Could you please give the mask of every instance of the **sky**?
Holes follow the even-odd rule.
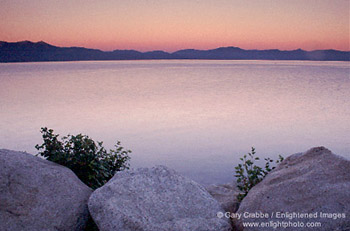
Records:
[[[190,48],[199,49],[211,49],[224,46],[234,46],[246,49],[271,49],[292,50],[301,48],[305,50],[330,49],[349,51],[350,35],[349,29],[350,13],[350,0],[180,0],[0,0],[0,41],[13,42],[27,40],[36,42],[43,41],[58,46],[76,46],[99,49],[106,51],[118,49],[133,49],[141,51],[161,50],[172,52],[177,50]]]

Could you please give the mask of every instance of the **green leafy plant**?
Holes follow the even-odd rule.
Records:
[[[116,144],[114,149],[107,152],[103,146],[103,142],[96,142],[86,135],[79,134],[77,135],[69,135],[62,137],[59,141],[59,134],[54,134],[54,130],[43,127],[41,130],[43,140],[43,144],[39,145],[38,144],[34,147],[40,152],[36,155],[41,155],[46,159],[67,167],[71,169],[78,177],[81,180],[87,185],[93,189],[100,187],[113,177],[116,171],[120,171],[129,168],[129,162],[130,158],[129,156],[130,150],[125,150],[119,141]]]
[[[270,158],[265,158],[266,163],[264,168],[260,167],[261,166],[256,165],[256,161],[260,160],[260,158],[255,156],[256,152],[254,147],[252,147],[251,152],[245,155],[239,159],[243,162],[235,167],[235,175],[237,178],[237,186],[241,193],[239,193],[237,197],[238,201],[242,201],[243,199],[248,193],[251,188],[261,182],[266,175],[276,167],[271,167],[271,164],[274,162],[277,164],[283,161],[284,158],[280,155],[278,160],[274,161]]]

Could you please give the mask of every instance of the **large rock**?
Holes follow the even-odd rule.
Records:
[[[207,187],[206,188],[207,191],[219,202],[221,206],[226,212],[230,212],[233,213],[237,211],[239,207],[239,203],[237,199],[237,197],[240,192],[235,182],[231,182],[231,183],[216,185],[211,185]]]
[[[92,216],[101,231],[112,231],[116,230],[125,231],[135,231],[139,230],[148,231],[172,231],[213,230],[217,231],[224,230],[230,230],[231,226],[228,219],[216,217],[218,213],[222,214],[224,212],[217,201],[201,186],[193,181],[186,178],[163,166],[158,166],[150,169],[146,168],[119,172],[105,185],[94,192],[89,199],[89,209]]]
[[[235,221],[237,230],[273,230],[272,226],[278,226],[277,230],[285,230],[282,226],[290,227],[286,230],[315,230],[321,231],[350,230],[350,161],[333,154],[324,147],[313,148],[306,152],[292,155],[284,160],[278,167],[266,176],[264,180],[254,187],[243,200],[236,215],[242,215],[241,219],[236,219]],[[257,228],[243,228],[243,222],[261,222]],[[247,216],[259,216],[265,218],[247,218]],[[307,226],[314,226],[313,228]]]
[[[19,230],[34,231],[46,230],[45,231],[83,230],[88,217],[87,201],[92,190],[80,181],[74,173],[67,168],[54,163],[26,153],[0,149],[0,231],[15,231]]]

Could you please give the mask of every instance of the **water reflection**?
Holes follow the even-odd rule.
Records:
[[[121,140],[123,145],[133,150],[132,157],[132,166],[150,166],[156,164],[165,164],[178,170],[203,183],[230,181],[233,174],[233,166],[238,160],[238,156],[249,151],[251,146],[255,146],[259,155],[275,157],[282,152],[286,155],[305,150],[313,146],[324,145],[336,153],[350,158],[350,141],[348,137],[350,130],[350,90],[349,64],[345,62],[241,61],[188,61],[142,61],[46,63],[0,64],[0,147],[35,153],[34,145],[41,142],[40,127],[47,126],[62,134],[83,132],[96,140],[104,140],[106,146],[111,147],[116,140]]]

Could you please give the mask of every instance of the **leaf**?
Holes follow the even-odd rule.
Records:
[[[102,146],[103,142],[96,142],[86,135],[80,134],[74,136],[69,134],[61,138],[61,141],[58,140],[59,134],[56,135],[52,129],[47,129],[45,126],[41,131],[43,139],[43,144],[34,146],[39,150],[38,154],[49,160],[65,166],[69,168],[86,184],[95,189],[101,186],[109,180],[114,175],[115,171],[120,171],[129,168],[129,162],[130,158],[127,154],[132,152],[129,150],[124,150],[119,141],[117,143],[119,146],[107,153],[106,149]]]
[[[268,158],[264,158],[266,162],[265,165],[265,169],[255,164],[254,160],[259,160],[261,159],[258,157],[254,157],[255,153],[256,154],[254,146],[253,148],[252,146],[251,153],[247,154],[251,157],[247,161],[247,157],[246,153],[243,157],[244,158],[238,158],[241,160],[242,164],[238,164],[235,168],[235,169],[237,180],[238,185],[237,186],[240,191],[244,192],[243,194],[239,194],[236,198],[240,201],[246,196],[250,189],[260,182],[267,174],[269,172],[276,167],[274,167],[270,168],[270,163],[274,162],[272,159]],[[283,159],[283,156],[278,159]]]

